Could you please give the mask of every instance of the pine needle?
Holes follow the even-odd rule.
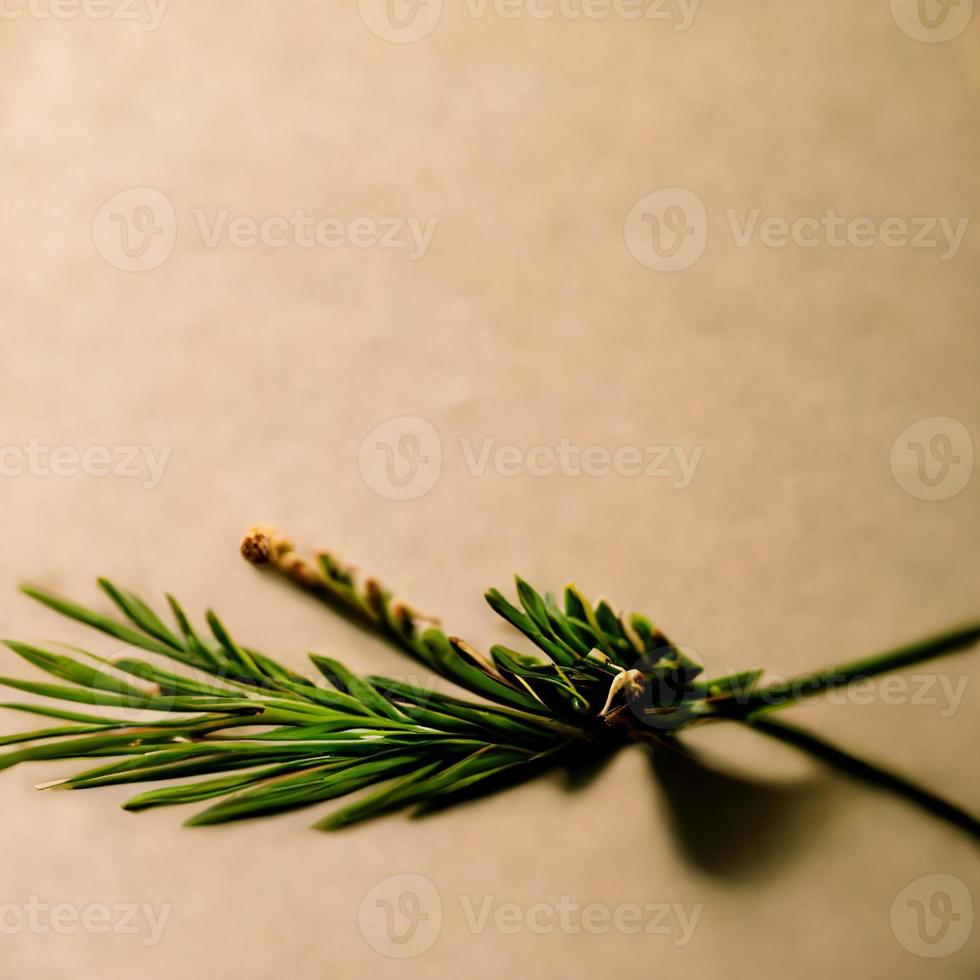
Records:
[[[643,615],[618,613],[606,599],[591,604],[573,585],[565,588],[563,604],[516,577],[516,604],[495,588],[485,594],[489,606],[537,648],[537,655],[497,644],[487,655],[423,617],[373,579],[363,581],[337,557],[321,552],[312,563],[298,557],[289,542],[268,528],[256,528],[241,543],[247,560],[282,574],[358,626],[379,636],[475,700],[378,676],[358,676],[333,657],[310,653],[317,682],[240,643],[213,610],[205,615],[209,633],[197,629],[176,598],[167,596],[172,625],[138,596],[103,578],[97,581],[118,612],[112,617],[32,587],[22,591],[54,610],[153,656],[154,662],[131,655],[111,662],[80,650],[85,660],[17,641],[5,641],[10,651],[63,684],[0,677],[0,684],[56,702],[74,702],[111,712],[75,712],[57,706],[8,703],[4,707],[66,722],[0,738],[0,746],[18,746],[0,756],[0,769],[31,761],[80,759],[98,763],[80,774],[43,783],[40,787],[76,790],[111,785],[193,779],[140,793],[124,804],[129,811],[210,801],[187,825],[200,826],[268,815],[370,791],[315,824],[331,831],[405,807],[425,813],[506,781],[528,777],[548,767],[605,756],[632,742],[662,746],[693,725],[722,721],[747,723],[771,734],[786,733],[761,715],[837,685],[904,667],[978,642],[980,625],[972,625],[883,654],[765,686],[758,667],[705,681],[702,670]],[[980,826],[960,808],[942,802],[932,809],[980,837]],[[936,796],[911,791],[907,780],[877,781],[926,806]],[[112,715],[134,709],[155,714],[157,720],[133,722]],[[794,735],[794,745],[816,753],[817,740]],[[867,776],[868,768],[851,761],[848,770]]]

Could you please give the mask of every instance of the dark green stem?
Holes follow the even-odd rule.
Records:
[[[752,728],[803,750],[854,777],[873,784],[905,798],[951,824],[964,830],[975,840],[980,842],[980,821],[962,807],[941,797],[895,773],[856,757],[845,751],[794,726],[757,717],[744,720]]]

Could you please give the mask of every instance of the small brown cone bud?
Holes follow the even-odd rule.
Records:
[[[253,529],[241,540],[241,555],[252,564],[261,565],[268,564],[273,558],[273,548],[271,539],[263,530]]]

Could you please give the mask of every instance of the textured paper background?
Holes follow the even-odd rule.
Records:
[[[893,442],[915,420],[949,416],[979,438],[977,231],[971,222],[956,256],[941,261],[935,249],[735,246],[725,213],[801,216],[976,218],[978,207],[978,21],[945,44],[908,37],[884,3],[703,3],[686,31],[675,21],[475,16],[454,2],[428,37],[398,45],[371,34],[355,5],[173,0],[155,31],[122,19],[0,19],[2,443],[171,450],[162,481],[25,472],[1,478],[3,635],[113,647],[57,621],[14,592],[24,578],[91,600],[99,573],[153,596],[172,590],[197,612],[212,604],[248,643],[299,666],[307,649],[341,656],[359,670],[404,672],[404,661],[244,566],[235,552],[240,533],[256,519],[277,522],[306,546],[332,546],[482,646],[504,637],[480,595],[516,570],[541,585],[577,584],[651,616],[716,670],[760,663],[781,674],[885,647],[977,614],[979,478],[952,499],[928,502],[902,490],[889,465]],[[905,950],[889,924],[892,901],[911,880],[953,873],[980,899],[976,848],[960,833],[898,801],[847,781],[758,738],[713,728],[697,744],[767,790],[674,778],[674,810],[640,752],[624,753],[586,789],[571,793],[557,777],[425,822],[393,818],[335,837],[311,832],[312,811],[221,830],[181,830],[179,812],[122,813],[128,789],[37,795],[33,783],[72,771],[71,764],[39,765],[3,774],[0,903],[172,906],[161,942],[144,948],[138,935],[7,931],[0,938],[3,977],[267,978],[594,976],[956,978],[975,976],[978,936],[953,955],[926,961]],[[819,704],[792,716],[976,809],[977,657],[966,653],[920,673],[969,683],[960,704]],[[436,217],[438,226],[422,259],[388,248],[206,247],[194,213],[252,216]],[[678,446],[703,452],[689,487],[663,477],[471,474],[461,445]],[[693,937],[469,929],[461,903],[503,902],[704,905]],[[703,257],[681,272],[646,269],[626,248],[623,223],[636,201],[665,186],[690,189],[704,202],[710,231]],[[443,469],[430,493],[404,502],[378,495],[361,476],[357,455],[367,432],[396,417],[421,417],[438,433]],[[362,897],[396,874],[424,875],[441,895],[441,933],[430,949],[406,961],[380,955],[357,922]],[[96,249],[102,204],[130,187],[156,188],[173,204],[177,228],[173,252],[158,268],[126,273]],[[731,853],[721,855],[704,840],[704,822]],[[2,672],[28,676],[11,654]]]

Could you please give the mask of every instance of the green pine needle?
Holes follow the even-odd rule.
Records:
[[[592,605],[573,585],[565,589],[563,604],[516,578],[517,606],[495,589],[485,595],[490,606],[538,649],[536,655],[497,644],[487,656],[425,619],[373,580],[364,582],[332,555],[321,553],[314,564],[298,558],[289,543],[270,529],[254,529],[241,544],[245,558],[283,574],[362,628],[382,636],[429,670],[480,699],[471,700],[376,676],[359,677],[334,658],[310,653],[317,682],[239,643],[214,611],[205,616],[211,637],[195,629],[180,603],[167,596],[174,625],[168,625],[144,600],[104,579],[98,581],[122,618],[113,618],[31,587],[22,591],[56,611],[154,656],[154,661],[132,656],[110,661],[78,650],[80,658],[9,640],[9,650],[64,684],[0,677],[0,684],[59,702],[72,702],[104,710],[79,712],[47,705],[0,704],[60,723],[1,738],[0,769],[29,761],[83,759],[94,767],[41,788],[82,789],[109,785],[183,781],[137,794],[124,805],[130,811],[208,801],[210,805],[186,822],[198,826],[278,813],[370,790],[315,824],[330,831],[409,806],[422,813],[551,767],[612,753],[632,741],[663,746],[692,725],[728,720],[744,723],[831,761],[866,779],[878,770],[789,727],[764,720],[764,713],[838,684],[911,665],[974,644],[980,637],[977,624],[877,656],[810,673],[788,682],[760,687],[762,671],[754,668],[711,679],[644,616],[619,614],[605,599]],[[876,780],[980,836],[980,823],[961,810],[892,775]],[[154,714],[154,720],[128,721],[123,715],[133,709]]]

